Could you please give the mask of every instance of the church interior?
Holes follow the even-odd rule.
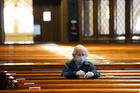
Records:
[[[0,0],[0,93],[73,93],[140,93],[140,12],[140,0]],[[97,70],[102,75],[96,79],[86,79],[81,77],[78,79],[69,79],[62,76],[61,77],[62,69],[67,61],[73,59],[72,53],[76,45],[80,45],[78,44],[85,46],[88,50],[88,54],[87,61],[93,63]]]

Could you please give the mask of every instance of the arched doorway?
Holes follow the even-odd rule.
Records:
[[[33,15],[32,0],[4,0],[4,25],[5,39],[5,43],[33,43]]]

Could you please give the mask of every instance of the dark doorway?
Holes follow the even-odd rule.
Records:
[[[36,35],[34,39],[36,40],[34,41],[39,41],[44,43],[45,42],[60,42],[61,40],[61,22],[60,24],[61,20],[61,0],[33,0],[33,5],[34,17],[34,21],[35,25],[40,25],[40,29],[41,29],[40,35]],[[50,11],[51,15],[51,21],[44,21],[43,18],[43,12],[46,11]]]

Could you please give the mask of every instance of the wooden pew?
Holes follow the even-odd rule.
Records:
[[[49,73],[45,74],[47,73],[43,74],[42,75],[42,70],[40,75],[40,73],[38,74],[34,73],[36,74],[15,74],[11,75],[15,78],[13,79],[18,79],[33,80],[44,80],[59,79],[64,79],[64,77],[61,77],[59,73]],[[140,74],[138,73],[102,73],[105,75],[103,75],[98,79],[104,79],[117,78],[121,78],[130,79],[135,78],[140,79]],[[9,85],[12,83],[8,84]],[[39,72],[38,70],[37,72]]]
[[[124,79],[106,79],[108,80],[104,79],[96,79],[92,80],[88,79],[72,80],[65,79],[67,80],[23,80],[19,81],[13,80],[12,89],[29,89],[29,87],[33,87],[37,86],[38,87],[42,87],[42,85],[44,89],[45,87],[43,86],[46,86],[47,90],[50,86],[50,88],[54,88],[53,85],[56,87],[60,88],[61,86],[63,89],[63,84],[64,86],[67,85],[65,86],[69,87],[67,86],[68,84],[71,89],[71,86],[75,86],[76,89],[77,87],[76,88],[76,84],[80,84],[78,85],[77,86],[79,86],[79,85],[85,87],[82,85],[89,85],[89,86],[93,84],[93,85],[97,85],[100,84],[101,86],[105,86],[106,84],[109,85],[115,86],[116,83],[116,85],[117,87],[115,88],[119,88],[119,86],[117,86],[117,85],[121,85],[122,87],[120,88],[124,88],[127,87],[127,85],[133,86],[132,87],[136,85],[136,87],[140,88],[137,86],[139,86],[140,80],[136,80],[132,79],[128,80]],[[111,87],[109,86],[108,86],[109,89]],[[64,87],[65,89],[67,87]],[[105,87],[107,88],[107,86]],[[123,87],[124,85],[125,87]],[[89,88],[91,88],[90,86]],[[55,86],[56,85],[58,86]]]
[[[110,89],[53,89],[39,90],[1,90],[0,93],[139,93],[140,89],[112,89],[108,88]]]
[[[126,83],[128,84],[36,84],[28,85],[30,84],[21,85],[20,87],[20,85],[16,88],[20,90],[23,89],[28,89],[32,87],[40,87],[42,89],[85,89],[83,88],[88,89],[97,89],[95,88],[102,89],[109,89],[107,88],[116,89],[140,89],[140,84],[136,84],[130,83],[132,84]]]
[[[58,62],[57,61],[56,59],[56,61],[57,63],[48,63],[50,62],[46,63],[8,63],[0,64],[1,71],[6,71],[4,70],[11,71],[61,71],[64,65],[64,63]],[[96,65],[95,65],[97,70],[140,70],[140,64],[98,64]]]
[[[16,64],[12,64],[12,65],[9,64],[9,65],[7,64],[6,66],[5,64],[1,64],[0,68],[1,68],[1,70],[8,70],[8,71],[11,70],[12,71],[12,70],[27,70],[27,71],[31,71],[31,70],[54,70],[55,69],[55,70],[61,70],[64,64],[64,62],[67,60],[67,58],[64,58],[64,56],[63,57],[62,56],[61,57],[57,55],[53,55],[53,52],[51,56],[49,56],[51,53],[50,54],[48,53],[49,54],[44,56],[44,55],[32,55],[33,53],[36,53],[35,52],[27,48],[26,50],[28,50],[26,51],[25,55],[20,55],[24,53],[22,53],[18,55],[18,54],[15,54],[13,53],[13,55],[12,56],[8,54],[8,55],[6,55],[7,49],[6,52],[1,52],[1,53],[5,54],[4,56],[0,55],[0,58],[5,61],[6,60],[7,61],[7,60],[12,60],[12,62],[14,63],[14,60],[17,63],[17,62],[24,62],[26,60],[26,62],[30,62],[31,61],[35,62],[37,60],[37,58],[40,58],[38,60],[41,60],[36,62],[45,62],[45,61],[51,63],[51,62],[53,63],[53,62],[56,62],[57,61],[58,62],[57,64],[51,64],[50,66],[49,64],[43,64],[41,63],[41,64],[39,64],[37,63],[37,64],[26,64],[26,65],[22,65],[26,63],[21,63],[21,64],[18,64],[16,65]],[[116,64],[112,62],[112,63],[108,64],[105,63],[104,64],[95,64],[96,67],[97,68],[97,70],[112,70],[112,69],[116,70],[117,69],[117,70],[126,70],[126,69],[129,70],[129,69],[132,69],[133,70],[135,69],[135,70],[139,70],[140,69],[140,65],[136,63],[130,63],[130,64]],[[125,72],[125,73],[123,73],[122,72],[120,73],[120,72],[110,72],[108,73],[108,72],[105,73],[105,72],[102,73],[101,71],[102,77],[98,79],[104,79],[104,80],[107,79],[108,80],[108,79],[116,78],[116,79],[119,79],[120,78],[123,79],[124,78],[124,79],[128,79],[128,80],[132,79],[133,77],[134,79],[139,79],[139,72],[134,73],[134,72],[132,73],[132,72]],[[26,75],[26,80],[28,78],[28,79],[38,79],[39,80],[39,79],[44,79],[47,78],[47,79],[50,79],[50,80],[53,79],[54,80],[58,79],[59,77],[57,77],[57,75],[60,75],[59,73],[57,75],[52,75],[52,74],[51,75],[46,75],[47,77],[42,77],[43,74],[40,74],[40,75],[35,75],[35,74],[34,75],[27,75],[28,73],[25,74],[25,73],[23,74],[23,73],[18,73],[17,75],[13,75],[15,78],[23,78],[24,77],[24,75]],[[20,53],[21,52],[22,48],[19,48],[19,49],[14,49],[14,52],[17,52]],[[93,51],[92,48],[89,48],[90,51]],[[32,53],[30,52],[30,53],[27,53],[27,52],[32,51]],[[58,64],[58,63],[61,62],[62,64]],[[60,80],[65,78],[60,78]],[[100,59],[96,61],[100,61]],[[53,76],[52,78],[51,75]],[[60,61],[58,62],[58,60]],[[48,76],[50,76],[49,78]]]
[[[13,82],[12,84],[11,81],[14,79],[17,79],[19,81],[24,81],[25,78],[25,82],[27,80],[60,80],[58,79],[63,80],[66,78],[62,77],[19,77],[17,78],[13,78],[10,82],[8,85],[9,86],[10,85],[9,89],[10,88],[11,90],[11,85],[12,85],[12,89],[14,85],[15,88],[15,83],[13,86]],[[126,79],[131,80],[133,78],[129,76],[120,76],[116,77],[118,76],[112,77],[108,76],[110,77],[106,77],[104,78],[102,77],[97,80],[100,80],[104,79],[105,80],[106,79],[107,80],[111,78],[122,79]],[[137,78],[139,80],[140,77]],[[133,81],[131,81],[131,83],[133,83]],[[129,84],[130,81],[129,82],[127,81],[125,81],[128,82]],[[136,78],[136,76],[134,77]],[[102,82],[101,84],[103,84]],[[136,84],[136,81],[135,82]],[[108,83],[109,83],[109,82],[108,81]],[[121,83],[121,82],[120,81],[120,83]],[[125,82],[124,82],[124,83],[125,83]]]
[[[24,78],[28,80],[29,79],[44,79],[42,78],[46,79],[44,78],[48,79],[51,78],[55,79],[59,78],[57,79],[65,79],[61,76],[59,75],[61,74],[17,74],[13,75],[10,76],[13,76],[15,78]],[[103,79],[115,78],[119,78],[117,79],[121,78],[119,79],[123,78],[126,79],[124,78],[129,79],[133,79],[131,78],[136,79],[140,79],[140,74],[138,73],[104,73],[100,76],[102,77],[98,77],[101,79],[105,78]]]
[[[13,73],[18,74],[23,74],[21,73],[27,74],[41,73],[61,73],[63,71],[29,71],[31,70],[27,71],[16,71],[12,70],[14,71],[8,71],[4,73],[11,73],[15,74]],[[98,72],[103,73],[140,73],[140,70],[98,70]],[[2,71],[0,71],[0,72],[4,72]],[[30,72],[31,73],[29,73],[29,72]]]
[[[73,79],[64,79],[60,80],[12,80],[12,82],[18,85],[19,84],[29,83],[40,84],[61,84],[59,83],[64,84],[87,84],[85,83],[90,84],[91,82],[91,84],[95,83],[102,84],[114,84],[115,82],[115,84],[119,83],[123,84],[121,83],[136,83],[134,84],[140,83],[140,79],[75,79],[77,80]]]
[[[0,64],[1,71],[61,71],[63,66],[63,64],[58,62],[59,63],[8,63]]]
[[[52,74],[50,71],[46,71],[47,72],[45,73],[42,72],[46,72],[44,71],[36,71],[38,72],[34,71],[32,72],[36,72],[32,74],[28,74],[31,73],[27,71],[26,74],[22,74],[23,73],[26,71],[21,71],[21,74],[20,74],[19,70],[18,73],[10,73],[12,74],[5,73],[9,75],[5,76],[8,77],[10,75],[14,77],[15,78],[23,78],[27,79],[27,80],[32,78],[33,79],[38,79],[36,78],[44,79],[42,78],[46,79],[44,78],[49,79],[49,77],[53,78],[53,79],[57,78],[61,79],[59,78],[64,79],[61,77],[61,73],[58,73],[59,71],[55,73],[55,71],[51,71],[53,72]],[[126,79],[130,78],[134,78],[139,79],[140,78],[140,74],[138,73],[112,73],[108,72],[110,73],[101,73],[101,75],[100,79],[105,78],[103,79],[107,78],[105,79],[114,78],[128,78]]]
[[[0,50],[0,57],[2,61],[6,61],[14,63],[15,61],[15,64],[0,64],[1,71],[7,70],[9,71],[16,70],[20,70],[24,71],[24,70],[28,71],[35,70],[47,70],[49,71],[54,70],[61,71],[64,64],[68,59],[63,56],[57,55],[54,53],[52,53],[41,51],[43,54],[39,54],[40,50],[37,47],[37,51],[29,50],[31,49],[26,47],[26,49],[25,50],[21,50],[25,47],[19,47],[21,48],[15,47],[12,50],[12,55],[10,54],[8,54],[8,48],[3,50]],[[101,59],[96,59],[97,62],[98,60],[98,64],[95,64],[97,70],[110,70],[110,71],[106,72],[101,72],[102,76],[97,80],[101,80],[118,79],[129,79],[127,80],[135,79],[139,80],[139,73],[138,71],[136,72],[130,71],[132,72],[115,72],[115,70],[136,70],[140,70],[140,64],[136,63],[132,63],[122,64],[124,63],[119,64],[112,61],[111,62],[110,64],[104,62],[103,64],[100,64],[100,61],[105,61]],[[49,74],[45,74],[43,78],[43,73],[41,74],[35,74],[36,72],[33,74],[35,75],[26,75],[29,73],[27,72],[26,74],[20,73],[13,75],[15,79],[22,78],[24,78],[32,80],[41,80],[39,79],[54,80],[59,79],[61,80],[65,78],[58,77],[59,73],[55,73],[55,75]],[[117,50],[107,48],[109,49],[97,49],[96,52],[97,52],[100,50],[104,50],[107,53],[111,55],[112,55],[112,51],[116,51]],[[60,92],[64,93],[67,91],[61,91],[57,90],[55,91],[53,90],[49,92],[51,93]],[[128,87],[131,88],[135,88],[133,87],[139,88],[139,86],[134,86],[138,84],[136,84],[133,86],[131,81],[131,86]],[[89,46],[89,51],[92,52],[94,51],[92,46]],[[41,85],[45,87],[45,83],[41,83],[37,85]],[[99,93],[97,91],[98,91],[102,88],[97,88],[97,90],[95,93]],[[123,91],[122,93],[123,93],[131,92],[130,91]],[[30,64],[29,62],[34,62],[37,64]],[[71,92],[73,91],[69,90],[67,92],[72,93]],[[118,88],[123,88],[124,87],[118,86]],[[77,93],[79,91],[81,93],[79,90],[80,89],[79,87],[78,91],[76,89]],[[128,51],[125,50],[124,52],[129,52],[129,48]],[[114,70],[114,72],[110,72],[111,70]],[[28,63],[29,64],[25,64],[25,62],[28,62]],[[111,52],[109,51],[108,53],[108,50],[111,50]],[[110,92],[112,92],[112,90],[111,88]],[[115,92],[117,93],[119,89]],[[99,55],[102,52],[100,51]],[[100,83],[100,84],[104,84],[105,85],[104,83]],[[26,50],[26,52],[22,52]],[[38,53],[38,54],[34,54],[34,53]],[[87,91],[86,91],[87,93],[90,89]],[[94,91],[91,91],[88,93],[92,92]],[[20,63],[21,64],[18,64],[16,63]],[[63,84],[66,85],[67,83]],[[49,86],[52,88],[54,87]],[[134,93],[134,91],[132,92],[131,90],[132,93]],[[111,56],[110,59],[112,59]],[[91,60],[96,60],[94,59],[93,59]],[[22,61],[24,63],[21,63]],[[117,84],[115,83],[114,83],[112,84]],[[51,63],[56,63],[54,64]],[[109,93],[109,91],[107,92],[108,93]],[[103,55],[105,55],[104,53]],[[105,89],[104,91],[106,91]],[[104,93],[106,92],[104,92],[102,91]],[[139,92],[138,90],[137,92]],[[2,55],[3,54],[5,55]],[[45,54],[47,55],[44,55]],[[9,60],[11,61],[8,61]],[[47,63],[49,64],[46,64]],[[21,85],[22,87],[22,84]],[[101,90],[100,92],[101,93]]]

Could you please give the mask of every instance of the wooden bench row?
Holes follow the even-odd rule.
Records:
[[[31,87],[40,87],[42,89],[62,89],[80,89],[80,88],[84,89],[84,88],[88,90],[89,89],[131,89],[140,89],[140,85],[139,82],[140,78],[139,74],[139,70],[119,70],[115,72],[115,70],[114,69],[111,73],[111,70],[99,70],[102,75],[99,79],[94,79],[97,80],[99,80],[95,82],[93,80],[89,81],[89,82],[79,83],[77,82],[69,83],[72,81],[70,80],[64,81],[62,80],[67,80],[60,76],[61,71],[27,71],[8,71],[8,73],[11,72],[11,75],[5,75],[8,76],[13,76],[14,78],[15,79],[11,79],[9,84],[11,89],[19,89],[20,91],[24,89],[25,90],[30,88]],[[48,81],[53,81],[54,80],[62,81],[61,82],[53,83],[53,84],[50,82],[49,84]],[[15,83],[14,80],[16,80],[17,78],[18,83]],[[112,78],[116,78],[114,79],[112,79],[116,82],[111,81]],[[38,81],[38,83],[34,83],[34,82],[33,81]],[[43,81],[45,83],[40,83]],[[88,83],[91,82],[94,82],[94,83]],[[30,82],[26,82],[26,81],[30,81]],[[34,72],[31,74],[29,73]],[[86,80],[85,78],[83,81]],[[120,80],[121,81],[116,81],[118,80]],[[102,81],[102,82],[100,81],[101,79]],[[24,79],[26,80],[21,80]],[[128,81],[125,80],[127,79]],[[22,82],[25,81],[24,83]],[[53,90],[52,93],[54,92]],[[136,80],[137,78],[137,82]],[[121,73],[118,73],[119,72]],[[133,78],[135,79],[132,79]],[[64,83],[61,83],[62,82]],[[98,83],[99,82],[101,83]]]
[[[52,77],[61,77],[61,71],[30,71],[32,72],[28,71],[15,71],[15,73],[14,73],[12,71],[6,72],[4,73],[6,77],[11,76],[16,77],[14,78],[23,77],[29,78],[27,77],[34,77],[32,78],[37,77],[43,77],[47,78]],[[101,77],[99,78],[106,78],[104,77],[110,78],[108,77],[112,78],[117,76],[121,76],[124,77],[125,76],[132,77],[140,78],[139,75],[140,77],[140,74],[138,70],[128,70],[124,71],[126,70],[123,71],[122,69],[121,73],[118,73],[118,71],[115,72],[115,71],[110,72],[112,71],[107,72],[106,70],[103,71],[102,69],[101,71],[99,70],[101,74]],[[9,73],[10,72],[12,73]]]
[[[0,71],[1,72],[14,74],[30,74],[33,73],[31,74],[38,73],[60,73],[63,71],[30,71],[31,72],[29,73],[29,71],[4,71]],[[98,70],[98,72],[103,73],[140,73],[140,70]]]
[[[61,63],[57,62],[58,63],[8,63],[0,64],[1,71],[6,71],[4,70],[11,71],[30,71],[28,70],[33,71],[38,71],[36,70],[43,71],[47,70],[50,71],[61,71],[64,65],[65,64]],[[99,70],[140,70],[140,64],[132,63],[134,64],[101,64],[95,65],[96,69]]]
[[[60,75],[60,71],[56,71],[56,74],[55,72],[54,74],[55,71],[52,71],[53,72],[52,74],[51,71],[46,71],[46,72],[50,72],[48,73],[43,73],[41,72],[45,72],[45,71],[37,71],[38,73],[29,74],[31,72],[29,71],[27,71],[25,75],[24,73],[23,75],[23,72],[26,72],[24,71],[21,71],[21,74],[20,72],[19,74],[20,71],[17,71],[18,73],[14,74],[6,73],[5,74],[6,79],[4,79],[8,81],[7,85],[10,86],[9,88],[11,88],[11,84],[13,89],[20,89],[25,87],[22,87],[24,86],[18,87],[21,85],[27,86],[26,87],[25,89],[31,85],[29,84],[28,84],[25,85],[25,83],[27,83],[26,80],[31,80],[29,81],[34,80],[32,81],[39,80],[37,81],[41,80],[45,81],[46,80],[65,80],[65,78],[61,76]],[[105,70],[106,74],[105,72],[104,74],[102,70],[101,77],[98,79],[102,80],[102,79],[107,81],[107,80],[109,81],[111,79],[117,80],[118,79],[127,79],[131,80],[132,79],[136,79],[140,80],[140,73],[139,75],[138,71],[134,70],[131,71],[130,69],[130,72],[134,71],[132,72],[136,71],[137,73],[111,73],[109,70],[108,74]],[[47,85],[45,83],[42,83],[38,84],[38,83],[34,85],[34,84],[30,82],[32,86],[36,86],[36,87],[40,85],[41,87],[45,88],[49,87],[47,86],[49,84],[47,82]],[[128,84],[130,83],[130,87],[139,88],[140,86],[138,85],[134,86],[132,81],[126,84]],[[18,80],[19,82],[21,81],[25,81],[24,83],[24,84],[22,83],[23,84],[19,83],[17,84]],[[115,88],[123,88],[121,85],[117,87]],[[105,85],[104,83],[100,83],[99,88],[101,84],[103,86]],[[69,84],[64,83],[65,85],[63,86],[62,84],[61,86],[65,87],[64,86]],[[62,83],[60,82],[61,83],[56,83],[60,85]],[[17,80],[17,82],[12,82],[16,80]],[[111,83],[114,84],[118,84],[116,83]],[[27,75],[27,72],[29,73]],[[96,86],[98,84],[97,82]],[[125,89],[126,87],[126,86],[124,87]],[[49,86],[50,88],[50,83]],[[70,87],[72,86],[67,86]],[[129,72],[129,70],[127,71]],[[34,70],[33,72],[35,72]],[[125,70],[124,72],[126,72]],[[11,77],[12,75],[12,79]],[[125,83],[124,81],[123,83]],[[85,87],[84,85],[83,87]]]
[[[95,84],[34,84],[30,85],[30,84],[21,85],[17,86],[17,89],[21,90],[22,89],[29,89],[33,87],[40,87],[40,89],[85,89],[83,88],[88,89],[98,89],[96,88],[101,89],[109,89],[107,88],[116,89],[140,89],[140,84],[133,84],[135,83],[128,84],[130,83],[124,84],[97,84],[93,83]]]
[[[140,89],[112,89],[108,88],[110,89],[52,89],[38,90],[1,90],[0,93],[139,93],[140,91]]]

